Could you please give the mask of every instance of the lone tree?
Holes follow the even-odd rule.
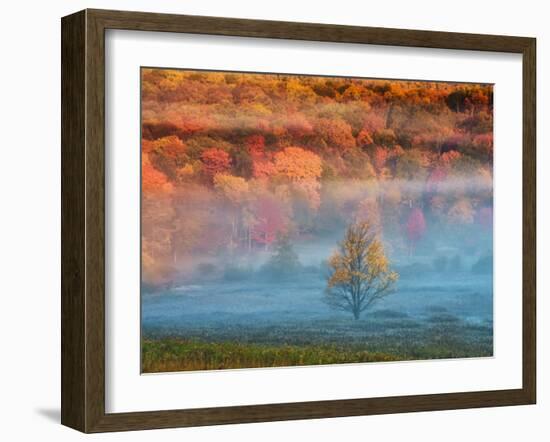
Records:
[[[390,269],[388,259],[384,252],[382,243],[368,222],[359,222],[348,227],[344,239],[339,245],[338,249],[330,258],[328,264],[329,270],[326,293],[326,301],[331,307],[352,313],[355,319],[359,319],[362,312],[369,308],[372,304],[394,292],[393,286],[398,278],[398,274]]]

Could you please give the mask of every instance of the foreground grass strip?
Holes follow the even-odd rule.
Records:
[[[379,352],[371,352],[363,350],[345,349],[332,346],[270,346],[254,344],[243,344],[230,342],[214,343],[176,339],[164,339],[162,340],[145,340],[142,344],[142,371],[146,373],[180,371],[271,367],[275,367],[369,362],[395,361],[403,358]]]

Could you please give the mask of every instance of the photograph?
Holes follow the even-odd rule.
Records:
[[[141,373],[149,373],[493,357],[493,84],[252,72],[214,71],[165,67],[141,67]]]

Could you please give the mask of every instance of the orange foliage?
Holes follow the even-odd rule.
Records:
[[[216,148],[209,148],[204,151],[201,155],[201,160],[203,164],[203,169],[205,173],[209,178],[213,178],[217,174],[227,172],[229,169],[231,164],[231,160],[228,153],[220,149]]]
[[[293,181],[298,181],[306,179],[317,179],[320,177],[322,170],[322,162],[319,156],[311,152],[298,147],[287,147],[282,151],[275,154],[274,166],[277,173]]]
[[[170,69],[142,69],[142,173],[143,253],[144,279],[155,282],[166,281],[197,253],[208,256],[245,250],[251,253],[257,247],[269,248],[280,234],[289,234],[295,238],[326,232],[351,220],[366,221],[384,227],[384,231],[395,243],[415,245],[426,233],[427,226],[439,228],[438,224],[492,226],[493,99],[490,85],[264,74],[205,72]],[[476,197],[471,196],[467,187],[471,177],[476,186]]]
[[[142,156],[142,191],[147,194],[170,193],[173,189],[173,185],[168,180],[165,174],[159,171],[151,165],[148,154],[143,153]]]
[[[440,158],[440,162],[444,167],[448,167],[455,161],[462,157],[461,153],[454,150],[452,150],[442,154]]]
[[[371,145],[374,141],[372,135],[370,131],[366,129],[362,129],[357,136],[357,144],[362,147]]]
[[[334,119],[322,118],[318,120],[317,127],[317,131],[321,137],[329,147],[335,147],[343,149],[348,149],[356,146],[356,142],[353,136],[351,127],[348,123],[341,119]]]

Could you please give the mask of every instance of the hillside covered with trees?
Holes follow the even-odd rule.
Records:
[[[287,250],[291,265],[299,265],[293,246],[327,240],[335,245],[349,223],[368,221],[378,232],[390,257],[412,257],[425,251],[435,257],[440,249],[459,247],[474,254],[485,252],[492,237],[493,98],[491,85],[305,76],[211,72],[143,68],[142,74],[142,265],[144,286],[161,287],[198,277],[221,278],[273,255],[280,248]],[[329,252],[318,260],[328,259]]]

